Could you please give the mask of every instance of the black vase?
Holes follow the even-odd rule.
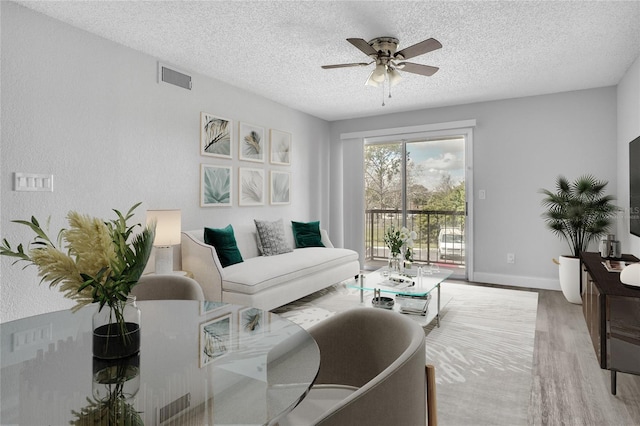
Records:
[[[139,353],[129,357],[112,360],[93,358],[93,396],[98,401],[103,401],[112,397],[116,391],[119,395],[128,399],[133,398],[137,393],[140,387],[140,356]]]
[[[135,302],[135,296],[129,296],[126,301],[119,301],[115,302],[110,306],[105,305],[102,310],[97,311],[93,317],[93,356],[100,359],[116,359],[129,357],[138,353],[140,348],[140,311]]]

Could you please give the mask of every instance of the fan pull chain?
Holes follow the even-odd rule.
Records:
[[[384,87],[384,80],[382,83],[382,105],[384,108],[385,104]]]

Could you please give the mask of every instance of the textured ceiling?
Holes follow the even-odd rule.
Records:
[[[22,5],[190,71],[201,73],[326,120],[334,120],[434,107],[616,85],[640,52],[640,2],[602,1],[472,1],[384,1],[368,2],[288,1],[284,2],[204,1],[151,2],[147,1],[42,1],[30,2],[17,1]],[[363,85],[373,66],[323,70],[320,65],[366,61],[367,57],[344,39],[352,37],[368,40],[380,36],[395,36],[403,48],[433,36],[443,44],[442,49],[414,58],[410,61],[440,67],[432,78],[402,72],[403,80],[392,89],[392,97],[382,106],[382,89]]]

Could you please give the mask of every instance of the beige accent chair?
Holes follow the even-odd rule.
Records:
[[[425,331],[415,322],[398,313],[372,308],[358,308],[335,315],[310,328],[309,332],[315,339],[320,349],[320,367],[317,379],[307,397],[284,418],[279,422],[279,426],[292,425],[426,425],[425,346]]]
[[[162,275],[150,274],[141,276],[138,282],[133,288],[131,293],[135,296],[137,300],[193,300],[204,301],[204,296],[203,292],[198,282],[191,278],[180,275]]]

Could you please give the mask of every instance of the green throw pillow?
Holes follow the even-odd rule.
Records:
[[[296,248],[315,247],[325,247],[321,240],[319,221],[305,223],[292,221],[292,226]]]
[[[204,232],[204,239],[205,243],[214,246],[220,262],[223,267],[226,267],[234,264],[243,262],[241,254],[237,246],[232,226],[228,225],[227,227],[220,229],[209,228],[205,227]]]

